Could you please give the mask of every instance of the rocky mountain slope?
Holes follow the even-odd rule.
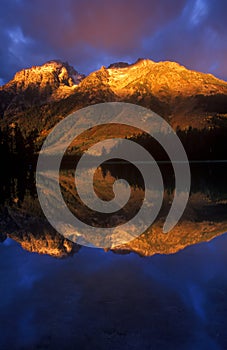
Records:
[[[227,83],[210,75],[189,70],[175,62],[156,62],[146,59],[140,59],[132,65],[121,62],[113,64],[107,68],[103,67],[99,70],[92,73],[86,77],[75,70],[69,64],[58,61],[50,61],[42,66],[34,67],[18,72],[12,80],[0,88],[0,113],[3,119],[18,119],[18,123],[23,123],[23,118],[30,115],[30,119],[35,118],[35,111],[37,106],[43,106],[38,113],[39,118],[44,118],[47,113],[50,119],[57,116],[61,117],[74,110],[93,103],[112,101],[121,101],[130,102],[150,108],[165,117],[175,127],[188,128],[189,126],[201,128],[210,126],[220,119],[225,119],[227,112]],[[40,129],[45,128],[45,123],[41,124]]]
[[[156,62],[146,59],[139,59],[133,65],[122,62],[114,63],[107,68],[103,67],[87,76],[80,74],[67,63],[59,61],[50,61],[42,66],[34,67],[18,72],[12,80],[0,88],[0,129],[7,130],[17,125],[26,139],[33,138],[37,152],[50,130],[63,118],[74,111],[93,104],[114,101],[127,102],[147,107],[165,118],[175,130],[177,130],[190,159],[226,159],[226,153],[223,147],[227,130],[227,82],[216,78],[212,75],[189,70],[175,62]],[[74,147],[82,151],[87,144],[87,140],[91,140],[89,132],[83,139],[75,143]],[[94,130],[92,134],[92,143],[99,142],[100,130]],[[103,137],[112,131],[103,127],[102,132]],[[195,143],[198,148],[194,153]]]
[[[37,106],[61,99],[63,99],[72,94],[77,86],[85,77],[83,74],[79,74],[76,70],[67,63],[58,60],[54,61],[50,61],[41,66],[37,66],[17,72],[12,80],[2,87],[0,87],[0,112],[2,116],[13,115],[19,112],[23,111],[32,107]]]

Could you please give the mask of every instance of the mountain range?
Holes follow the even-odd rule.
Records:
[[[189,128],[210,129],[227,125],[227,82],[219,79],[210,74],[205,74],[190,70],[175,62],[156,62],[146,59],[138,59],[135,63],[131,64],[120,62],[112,64],[108,67],[104,67],[86,76],[77,72],[74,68],[67,63],[57,60],[50,61],[41,66],[37,66],[19,71],[10,82],[0,87],[0,113],[1,119],[0,128],[16,122],[26,134],[36,127],[40,135],[45,136],[56,123],[71,112],[92,104],[111,101],[122,101],[137,104],[148,108],[159,114],[167,120],[174,129],[186,130]]]

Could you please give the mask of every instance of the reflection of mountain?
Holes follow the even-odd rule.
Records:
[[[190,197],[189,202],[182,218],[175,228],[167,234],[162,234],[162,228],[172,200],[172,184],[167,185],[167,189],[164,196],[163,206],[156,221],[144,234],[127,244],[118,247],[113,250],[117,253],[122,253],[135,252],[142,256],[148,256],[159,253],[164,254],[174,253],[188,246],[209,240],[227,231],[227,192],[225,180],[226,178],[226,167],[221,165],[213,167],[206,165],[201,167],[196,166],[192,171],[194,181],[192,184],[192,193]],[[42,216],[37,198],[31,196],[27,194],[22,201],[17,201],[13,197],[8,210],[1,212],[0,231],[20,243],[24,249],[31,251],[52,255],[58,257],[66,256],[78,251],[79,247],[55,232]],[[69,170],[63,172],[61,184],[64,197],[73,213],[85,218],[88,214],[84,208],[75,206],[75,201],[76,193],[73,187],[73,172]],[[102,178],[102,173],[98,170],[95,184],[96,192],[102,197],[108,199],[111,195],[110,185],[113,183],[114,179],[111,174],[105,169],[106,178]],[[134,195],[141,195],[141,188],[134,188]],[[95,218],[89,215],[91,221],[95,222]],[[130,183],[133,183],[132,179],[128,179]],[[133,210],[132,203],[129,209]],[[124,214],[127,216],[127,209]],[[216,178],[216,182],[212,181]]]
[[[7,236],[19,243],[26,250],[32,252],[36,252],[40,254],[47,254],[56,257],[65,257],[73,254],[78,251],[80,247],[66,239],[55,231],[53,229],[47,222],[40,217],[30,215],[29,210],[25,211],[26,205],[29,205],[31,198],[25,196],[25,201],[22,208],[16,208],[6,209],[0,214],[1,216],[0,224],[1,234],[0,240],[4,241]],[[36,204],[38,208],[38,202]]]
[[[120,252],[135,252],[142,256],[148,256],[159,253],[160,254],[168,254],[175,253],[190,245],[208,241],[221,234],[227,232],[227,218],[226,214],[227,210],[227,205],[222,203],[212,203],[208,197],[201,193],[198,193],[191,196],[186,210],[180,222],[168,233],[163,234],[162,229],[165,218],[165,216],[161,218],[145,233],[139,237],[125,245],[123,245],[113,251]]]

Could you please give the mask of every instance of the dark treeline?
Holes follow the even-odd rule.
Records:
[[[6,128],[0,129],[0,158],[1,162],[0,183],[0,208],[5,205],[11,205],[16,203],[19,205],[24,199],[25,194],[29,192],[32,197],[36,195],[34,175],[35,163],[35,157],[34,159],[35,150],[34,141],[37,136],[37,131],[32,132],[26,139],[23,135],[21,131],[16,123]]]
[[[216,127],[208,129],[201,129],[201,130],[189,127],[188,129],[184,130],[177,128],[176,132],[182,143],[186,151],[189,160],[227,160],[227,155],[226,139],[227,133],[227,127]],[[39,134],[37,129],[32,130],[29,135],[24,135],[19,127],[15,122],[9,126],[0,129],[0,158],[2,162],[6,161],[14,166],[16,164],[34,164],[35,157],[38,153],[39,146],[37,146],[37,141]],[[168,161],[169,159],[167,154],[161,145],[153,138],[147,134],[137,134],[130,136],[130,140],[137,142],[148,150],[157,161]],[[71,150],[72,157],[79,156],[81,155],[78,149],[74,150]],[[121,154],[120,150],[115,149],[114,151],[119,155]]]
[[[0,157],[2,165],[6,160],[8,168],[12,168],[20,166],[21,167],[25,166],[29,164],[33,164],[33,161],[35,153],[35,141],[38,135],[38,131],[36,130],[32,131],[29,135],[24,136],[22,133],[20,128],[16,122],[4,128],[0,129]]]
[[[227,160],[227,149],[226,142],[227,132],[227,128],[223,128],[199,129],[189,127],[187,130],[180,130],[180,128],[177,128],[176,132],[182,143],[184,147],[187,154],[189,160]],[[156,160],[164,161],[168,161],[169,159],[167,154],[160,144],[153,138],[146,134],[142,134],[131,137],[130,136],[130,140],[137,142],[148,150]]]
[[[186,152],[188,156],[189,160],[227,160],[227,148],[226,144],[227,128],[218,128],[220,127],[215,128],[198,130],[199,129],[194,129],[190,127],[187,131],[181,131],[178,127],[177,134],[185,148]]]

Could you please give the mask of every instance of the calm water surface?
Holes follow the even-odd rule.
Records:
[[[223,234],[207,242],[190,245],[174,254],[164,255],[156,254],[149,257],[142,257],[134,253],[122,254],[84,247],[73,254],[61,259],[51,256],[26,251],[10,236],[10,232],[0,245],[0,350],[29,349],[101,349],[143,349],[215,350],[227,349],[227,235]],[[203,176],[199,176],[200,172],[194,172],[194,192],[205,194],[209,201],[211,210],[207,215],[214,216],[214,224],[219,220],[227,220],[225,203],[226,195],[226,173],[222,168],[217,171],[209,168],[204,171]],[[0,189],[4,195],[2,199],[2,211],[15,204],[17,198],[23,202],[28,189],[18,188],[18,178],[17,183]],[[213,208],[217,200],[220,206]],[[8,223],[4,222],[4,231]],[[5,219],[1,216],[2,224]],[[220,209],[220,215],[216,212]],[[32,182],[30,177],[28,183]],[[33,190],[29,189],[31,195]]]

